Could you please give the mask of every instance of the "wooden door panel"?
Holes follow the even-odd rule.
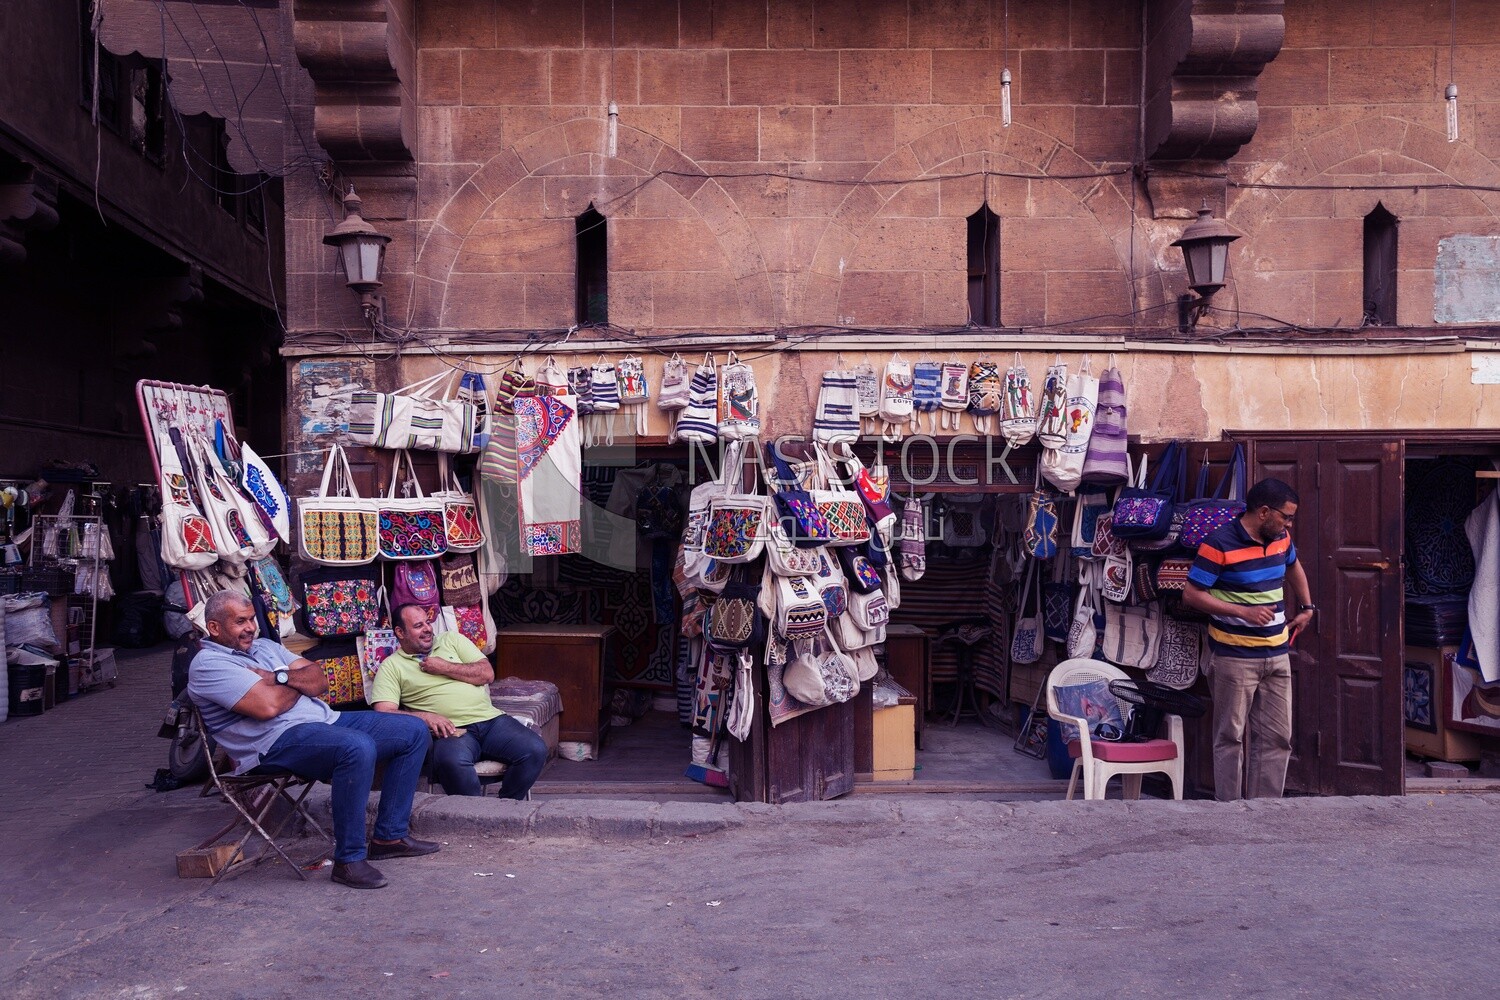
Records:
[[[1319,561],[1319,525],[1325,521],[1317,481],[1319,456],[1317,443],[1312,441],[1253,441],[1248,458],[1250,484],[1266,478],[1277,478],[1291,485],[1301,498],[1293,539],[1305,571],[1314,579]],[[1291,651],[1293,717],[1292,756],[1288,766],[1287,791],[1315,794],[1320,790],[1318,744],[1324,687],[1320,681],[1315,636],[1301,636]],[[1314,582],[1313,595],[1319,592]]]
[[[1316,624],[1322,684],[1320,787],[1326,794],[1401,794],[1404,788],[1404,734],[1402,716],[1403,593],[1401,580],[1403,477],[1401,442],[1329,441],[1320,446],[1325,516],[1320,521],[1321,572],[1310,576],[1315,603],[1323,610]]]

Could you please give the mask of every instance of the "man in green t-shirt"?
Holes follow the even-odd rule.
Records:
[[[382,662],[374,678],[371,699],[375,711],[413,715],[426,723],[436,740],[433,752],[433,774],[449,795],[479,795],[483,792],[473,764],[480,759],[497,761],[508,765],[500,787],[501,797],[523,800],[547,761],[547,746],[541,737],[521,722],[495,708],[490,702],[487,685],[494,680],[493,670],[481,651],[467,638],[453,631],[436,637],[425,607],[403,604],[394,609],[395,633],[401,648]]]

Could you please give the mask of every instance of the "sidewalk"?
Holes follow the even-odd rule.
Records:
[[[147,651],[118,650],[119,677],[115,685],[81,695],[38,717],[14,718],[0,724],[0,927],[0,979],[26,962],[49,957],[83,942],[97,940],[201,891],[205,883],[176,878],[175,852],[199,841],[223,822],[225,806],[216,800],[200,798],[198,786],[161,794],[144,787],[166,761],[167,742],[155,736],[170,697],[170,645]]]

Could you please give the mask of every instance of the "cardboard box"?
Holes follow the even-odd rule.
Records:
[[[914,779],[915,763],[915,707],[909,703],[875,710],[873,714],[873,780],[878,781],[908,781]]]
[[[80,686],[85,689],[113,682],[119,677],[114,648],[96,648],[81,659]]]
[[[228,862],[234,850],[234,844],[220,844],[209,847],[189,849],[180,852],[176,855],[179,878],[210,878],[218,874]]]
[[[1454,730],[1449,725],[1454,718],[1452,702],[1454,661],[1457,651],[1457,646],[1448,645],[1437,648],[1406,646],[1404,650],[1404,662],[1409,665],[1407,672],[1417,671],[1412,678],[1430,677],[1430,701],[1431,729],[1408,724],[1405,728],[1406,747],[1409,752],[1427,758],[1450,762],[1476,761],[1480,759],[1481,740],[1474,735]]]

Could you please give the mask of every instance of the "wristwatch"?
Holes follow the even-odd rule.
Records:
[[[1304,604],[1300,606],[1298,613],[1309,610],[1316,613],[1318,610],[1317,606],[1312,604]]]
[[[285,667],[274,670],[275,683],[283,686],[289,684],[289,670]]]

